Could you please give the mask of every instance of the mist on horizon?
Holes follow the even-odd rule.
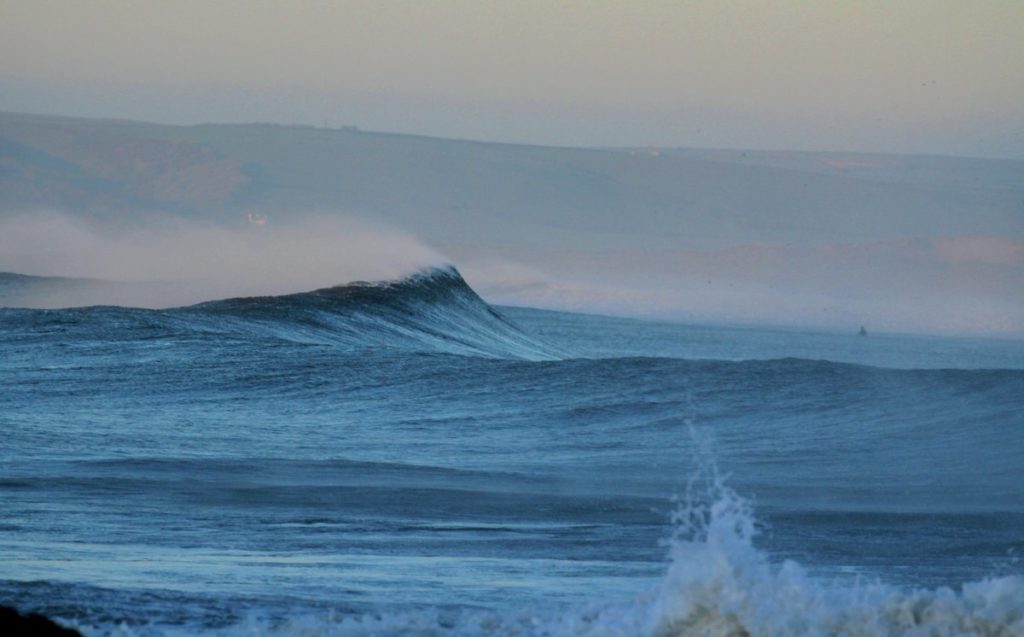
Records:
[[[532,251],[504,257],[485,251],[457,251],[454,259],[407,233],[355,218],[320,214],[277,224],[260,215],[234,227],[165,217],[120,230],[53,211],[0,219],[0,272],[95,280],[77,285],[44,286],[0,294],[3,304],[47,308],[90,305],[120,305],[165,308],[230,297],[290,294],[354,282],[393,280],[425,268],[454,263],[476,290],[492,303],[692,322],[750,324],[846,330],[865,324],[876,331],[1024,337],[1024,306],[1016,295],[1024,280],[1024,242],[992,237],[950,237],[931,241],[913,240],[807,247],[745,245],[719,250],[683,250],[646,253],[623,250],[598,255]]]
[[[877,332],[988,336],[1024,338],[1024,242],[1004,238],[962,236],[931,240],[909,239],[853,244],[822,244],[809,247],[747,244],[717,250],[637,251],[611,251],[597,255],[565,255],[538,251],[516,262],[484,257],[479,261],[468,260],[464,272],[485,298],[497,303],[695,323],[754,325],[856,332],[860,325]]]
[[[50,308],[90,305],[119,305],[166,308],[231,297],[282,295],[362,281],[391,280],[428,267],[444,264],[446,259],[405,232],[356,219],[319,214],[282,226],[267,226],[266,216],[253,217],[250,223],[233,227],[166,217],[120,230],[51,211],[0,219],[0,272],[64,278],[92,279],[99,283],[124,283],[129,285],[71,285],[35,287],[5,299],[0,288],[0,304]]]

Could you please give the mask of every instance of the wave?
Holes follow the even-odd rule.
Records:
[[[859,637],[938,636],[1018,637],[1024,634],[1024,576],[1007,576],[966,583],[958,588],[904,589],[876,581],[825,580],[812,576],[793,560],[777,563],[754,543],[759,529],[749,504],[712,472],[695,478],[673,513],[673,533],[667,541],[668,561],[661,579],[632,599],[595,602],[575,608],[557,610],[547,607],[482,610],[467,608],[418,608],[361,612],[318,609],[284,615],[248,611],[242,621],[228,626],[166,625],[77,625],[86,635],[187,635],[205,633],[221,635],[324,635],[363,637],[386,635],[480,637],[488,636],[589,637],[784,637],[855,636]]]
[[[465,281],[455,267],[450,265],[425,269],[397,281],[356,283],[283,296],[238,298],[204,303],[183,310],[206,318],[215,317],[244,321],[234,325],[240,329],[271,333],[292,340],[317,342],[325,338],[331,343],[362,347],[382,347],[499,358],[546,359],[558,358],[558,353],[526,335],[480,298]]]
[[[356,349],[378,348],[496,358],[547,360],[559,358],[561,353],[526,335],[477,295],[452,265],[425,269],[397,281],[363,282],[280,296],[234,298],[163,310],[102,306],[54,310],[0,309],[0,323],[20,322],[38,334],[50,327],[76,327],[82,339],[173,337],[191,333],[231,337],[268,337],[296,343],[333,345]]]

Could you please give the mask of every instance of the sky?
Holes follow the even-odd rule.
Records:
[[[183,0],[171,2],[0,0],[0,110],[139,119],[171,123],[266,121],[336,126],[497,141],[576,146],[672,146],[890,152],[1024,158],[1024,3],[1019,0],[859,2],[743,1],[492,2],[485,0],[288,2]]]

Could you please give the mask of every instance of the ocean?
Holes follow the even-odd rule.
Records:
[[[104,306],[55,310],[0,308],[0,603],[45,614],[90,635],[731,636],[1024,635],[1024,342],[1018,341],[677,324],[487,305],[450,266],[386,283],[355,284],[287,296],[221,300],[166,311]]]

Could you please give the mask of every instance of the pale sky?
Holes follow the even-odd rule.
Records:
[[[173,123],[270,121],[327,125],[478,139],[564,145],[641,145],[876,151],[1024,158],[1024,3],[1019,0],[842,2],[636,1],[603,2],[463,1],[284,2],[183,0],[171,2],[0,0],[0,110],[142,119]]]

